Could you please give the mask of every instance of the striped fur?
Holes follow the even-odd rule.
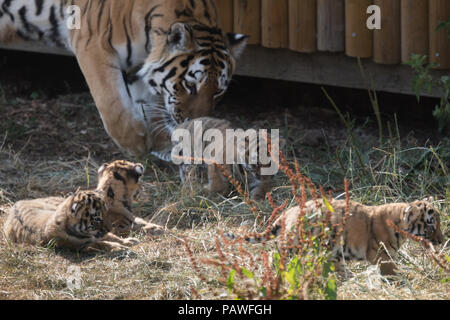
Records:
[[[196,145],[195,124],[201,122],[202,131],[198,133],[203,141],[206,130],[212,129],[219,131],[223,138],[223,148],[220,163],[226,163],[227,153],[228,148],[232,149],[234,157],[233,160],[236,165],[232,165],[226,164],[221,170],[214,164],[213,159],[203,158],[203,165],[194,165],[182,164],[180,167],[180,176],[183,183],[196,175],[198,167],[202,167],[207,168],[208,178],[208,183],[204,188],[209,191],[223,194],[229,191],[230,183],[223,173],[224,169],[231,173],[242,183],[248,187],[252,199],[257,200],[264,199],[267,192],[270,192],[272,185],[272,175],[262,175],[261,170],[264,166],[258,162],[255,164],[250,164],[249,158],[250,154],[250,144],[254,144],[257,148],[256,152],[258,152],[258,136],[249,135],[245,141],[244,150],[238,150],[238,140],[233,136],[227,136],[226,130],[240,130],[233,127],[229,121],[210,117],[202,117],[191,121],[187,121],[177,126],[177,129],[186,129],[190,134],[192,139],[191,144],[192,147]],[[171,144],[165,153],[159,153],[158,155],[162,160],[171,161],[172,146]],[[213,143],[202,141],[202,149],[206,151]],[[195,154],[179,154],[183,157],[195,159]],[[243,160],[237,157],[241,152],[243,156]],[[279,142],[284,145],[284,140],[280,138]]]
[[[134,238],[122,239],[110,233],[111,227],[106,218],[107,207],[102,198],[102,194],[94,191],[80,191],[65,199],[56,197],[32,200],[18,201],[11,209],[4,226],[4,232],[8,239],[16,243],[26,243],[38,245],[47,245],[53,242],[56,246],[72,248],[78,250],[90,250],[94,249],[107,250],[120,250],[139,242]]]
[[[117,235],[127,235],[132,231],[136,231],[143,230],[152,235],[159,235],[163,233],[163,229],[159,226],[148,222],[140,218],[134,216],[131,210],[132,203],[139,196],[140,190],[139,180],[144,173],[144,168],[142,164],[122,160],[118,160],[113,162],[103,164],[98,171],[98,180],[97,191],[103,194],[103,198],[108,208],[106,219],[112,224],[112,232]]]
[[[213,111],[215,104],[225,93],[235,68],[235,59],[242,53],[248,38],[241,35],[225,35],[219,27],[214,1],[208,0],[0,0],[0,42],[37,40],[54,46],[65,47],[75,53],[108,133],[118,145],[136,155],[144,155],[152,151],[156,140],[153,135],[157,125],[152,122],[155,111],[166,120],[158,130],[169,131],[187,118],[195,118],[207,115]],[[74,16],[75,11],[69,9],[73,4],[80,8],[80,29],[70,29],[67,24]],[[133,79],[125,76],[130,72],[138,76]]]
[[[440,227],[440,213],[427,201],[415,201],[411,203],[397,203],[374,206],[366,206],[353,201],[349,201],[349,213],[341,237],[337,238],[338,229],[342,224],[346,209],[346,200],[334,200],[330,203],[335,212],[331,215],[330,222],[333,227],[329,238],[333,260],[337,271],[344,272],[345,261],[354,260],[366,260],[373,264],[381,262],[380,268],[382,274],[395,274],[395,265],[389,257],[395,258],[399,249],[406,240],[404,236],[398,233],[392,228],[388,226],[387,221],[391,221],[401,229],[413,235],[422,237],[430,241],[434,244],[441,244],[444,240]],[[293,232],[299,220],[300,212],[300,207],[293,207],[282,214],[273,224],[269,238],[280,237],[283,220],[288,234]],[[305,204],[304,215],[313,222],[328,211],[325,205],[321,205],[312,200]],[[266,236],[250,237],[244,240],[253,243],[258,243],[265,240]],[[316,227],[311,234],[318,235],[323,229]],[[229,238],[236,238],[236,236],[229,234]]]

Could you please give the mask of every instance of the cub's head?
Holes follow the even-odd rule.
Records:
[[[247,43],[248,37],[241,35],[229,34],[225,35],[218,27],[211,27],[195,22],[175,22],[166,33],[159,32],[152,34],[152,51],[146,62],[137,74],[143,81],[152,94],[160,97],[163,102],[163,107],[172,120],[168,125],[170,130],[187,119],[192,119],[208,115],[213,111],[218,100],[223,97],[230,83],[233,74],[235,70],[236,60],[243,51]]]
[[[107,211],[107,207],[102,197],[101,193],[94,191],[79,191],[67,199],[67,209],[70,210],[68,227],[72,235],[81,237],[87,235],[99,238],[111,230],[111,226],[107,223],[105,219]]]
[[[144,166],[139,163],[135,163],[123,160],[119,160],[112,162],[103,164],[98,171],[98,184],[97,189],[105,191],[107,197],[113,200],[117,197],[120,197],[120,201],[128,199],[123,199],[123,196],[137,198],[140,190],[139,180],[144,173]]]
[[[440,228],[440,214],[432,205],[429,201],[424,200],[422,201],[416,201],[411,203],[405,210],[403,218],[406,227],[406,231],[416,236],[419,236],[431,241],[434,244],[443,244],[444,238]]]

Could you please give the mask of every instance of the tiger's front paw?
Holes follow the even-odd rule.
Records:
[[[139,244],[141,242],[138,239],[129,237],[130,238],[123,239],[123,244],[127,246],[131,246]]]
[[[145,227],[143,229],[148,235],[157,236],[164,234],[164,230],[161,226],[151,223],[147,223]]]

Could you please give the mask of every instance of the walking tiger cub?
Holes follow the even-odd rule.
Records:
[[[8,239],[16,243],[26,243],[40,245],[47,245],[54,241],[57,247],[66,247],[78,250],[100,249],[110,251],[122,250],[140,242],[133,238],[122,239],[109,232],[111,227],[106,218],[107,208],[101,194],[95,191],[79,191],[65,199],[56,197],[32,200],[18,201],[11,209],[4,226],[4,232]]]
[[[271,190],[272,179],[273,175],[262,175],[262,169],[270,165],[262,165],[259,158],[257,158],[256,164],[251,164],[251,157],[260,155],[258,135],[246,135],[241,144],[235,134],[227,134],[228,129],[236,133],[239,129],[235,129],[228,120],[209,117],[203,117],[187,121],[177,126],[175,132],[179,130],[185,130],[189,133],[190,141],[186,144],[191,146],[188,154],[184,154],[183,150],[172,150],[177,147],[170,143],[163,151],[154,154],[166,161],[172,161],[172,155],[181,160],[194,160],[190,163],[195,163],[194,161],[200,160],[201,164],[182,164],[179,166],[182,183],[189,181],[197,174],[198,167],[207,168],[208,184],[204,186],[206,190],[223,194],[229,191],[230,183],[224,173],[230,173],[242,183],[248,186],[250,193],[251,199],[264,199],[266,193]],[[201,159],[196,159],[194,148],[200,144],[203,155]],[[208,136],[207,131],[214,132],[214,133],[220,135],[222,141],[216,141],[217,138]],[[273,144],[277,143],[284,144],[284,140],[279,138],[279,141],[272,141]],[[203,154],[211,150],[211,159]],[[234,164],[227,163],[228,155],[228,151],[231,154],[229,158]],[[255,146],[255,154],[252,154],[251,145]],[[184,136],[181,143],[185,145]],[[266,155],[269,160],[271,155]],[[213,148],[217,145],[217,149]]]
[[[380,269],[381,273],[387,275],[395,275],[395,265],[389,257],[395,258],[397,252],[406,239],[387,224],[388,219],[401,229],[413,235],[422,237],[430,241],[434,244],[439,244],[443,243],[444,238],[440,228],[440,213],[427,201],[415,201],[411,203],[397,203],[374,206],[367,206],[353,201],[349,201],[349,213],[340,238],[336,239],[339,225],[342,225],[346,210],[346,200],[334,200],[330,203],[335,212],[331,214],[331,223],[333,227],[329,239],[331,247],[332,259],[338,272],[344,272],[345,260],[366,260],[373,264],[381,262]],[[292,232],[298,221],[301,209],[297,206],[285,211],[273,224],[271,229],[272,237],[278,237],[281,233],[283,219],[287,233]],[[314,200],[306,202],[304,214],[314,222],[320,214],[327,212],[326,205],[318,206]],[[254,243],[262,242],[267,237],[251,237],[244,239],[249,242]],[[313,235],[317,235],[322,230],[318,227],[313,229]],[[229,234],[231,238],[236,237]]]

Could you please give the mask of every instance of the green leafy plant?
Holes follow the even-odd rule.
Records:
[[[429,93],[435,88],[439,88],[442,92],[442,96],[439,105],[436,106],[433,112],[433,116],[439,121],[439,130],[441,133],[450,132],[450,76],[445,75],[435,79],[431,74],[431,70],[440,65],[433,63],[427,63],[428,58],[426,55],[412,54],[410,59],[407,63],[416,73],[412,86],[419,102],[420,100],[420,96],[423,90]],[[442,29],[447,31],[449,40],[450,42],[450,17],[447,21],[441,22],[436,29],[436,32]]]
[[[288,202],[286,201],[279,207],[268,193],[268,200],[273,209],[272,215],[266,221],[266,229],[262,234],[248,233],[234,240],[229,240],[221,231],[216,240],[216,250],[218,258],[199,259],[201,263],[217,267],[220,274],[216,280],[226,288],[230,298],[241,300],[293,300],[318,299],[333,300],[337,299],[337,281],[333,264],[330,260],[329,239],[330,232],[335,227],[330,224],[330,215],[333,210],[322,189],[322,197],[318,195],[317,189],[310,179],[300,173],[298,162],[295,163],[295,172],[291,169],[289,164],[280,152],[280,160],[279,167],[289,178],[292,188],[292,193],[297,204],[300,208],[304,208],[307,200],[307,189],[314,200],[323,202],[330,211],[313,219],[307,218],[302,209],[297,224],[293,230],[287,231],[283,220],[281,224],[281,234],[278,238],[276,250],[271,249],[271,243],[265,241],[270,239],[272,223],[285,209]],[[250,237],[256,237],[263,240],[262,245],[257,253],[251,253],[245,240]],[[210,283],[200,270],[187,241],[185,241],[186,249],[199,278],[205,283]],[[246,199],[249,195],[241,193]],[[346,188],[347,200],[349,190]],[[313,233],[313,229],[320,232]]]

